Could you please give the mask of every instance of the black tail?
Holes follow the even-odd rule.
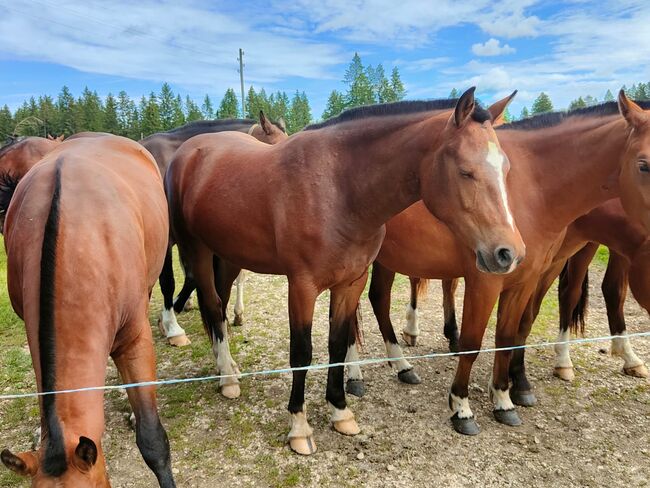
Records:
[[[4,217],[8,208],[14,193],[19,180],[12,174],[8,172],[2,172],[0,175],[0,218],[4,219]],[[0,228],[0,232],[2,232],[2,228]]]
[[[55,313],[56,258],[60,212],[61,176],[62,158],[56,161],[54,185],[50,210],[44,229],[41,260],[39,329],[39,341],[42,388],[44,392],[56,390],[56,368]],[[41,398],[47,433],[47,442],[44,447],[43,469],[49,476],[60,476],[67,468],[62,429],[56,413],[55,405],[56,395],[46,395]]]
[[[589,274],[587,269],[581,287],[581,295],[576,305],[571,314],[571,321],[569,325],[570,329],[573,334],[577,334],[578,332],[582,335],[584,335],[586,316],[588,307],[589,291],[588,280]],[[565,265],[560,275],[558,289],[558,293],[561,302],[563,296],[567,293],[569,284],[568,273],[569,260]]]

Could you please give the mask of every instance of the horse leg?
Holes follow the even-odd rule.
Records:
[[[236,289],[236,300],[234,308],[234,312],[235,316],[234,321],[234,326],[243,326],[244,300],[244,285],[246,278],[246,270],[241,270],[235,281]]]
[[[240,396],[240,390],[238,378],[239,370],[231,355],[229,347],[227,324],[223,312],[221,299],[216,290],[213,263],[214,256],[210,250],[197,242],[191,249],[184,250],[179,244],[183,261],[189,263],[186,267],[186,273],[197,283],[197,295],[203,323],[207,333],[211,340],[213,353],[216,359],[218,374],[227,376],[220,379],[221,394],[227,398],[236,398]]]
[[[642,378],[647,378],[649,374],[647,369],[643,362],[634,352],[628,338],[626,336],[626,326],[624,314],[624,305],[627,292],[629,271],[630,265],[624,257],[610,250],[610,254],[607,269],[602,284],[602,290],[606,304],[611,336],[621,336],[612,339],[611,354],[621,357],[624,361],[623,370],[626,375]]]
[[[524,312],[532,298],[536,285],[535,280],[530,280],[521,284],[509,288],[501,293],[499,300],[495,341],[497,348],[505,348],[525,344],[518,335]],[[512,350],[504,350],[495,352],[493,373],[489,386],[490,399],[494,402],[493,416],[500,423],[511,426],[520,426],[522,422],[517,413],[509,393],[509,370],[512,357]]]
[[[185,277],[182,289],[174,300],[173,305],[175,313],[180,313],[188,310],[192,308],[191,300],[191,296],[196,288],[196,286],[192,279],[186,276]]]
[[[233,283],[237,278],[240,275],[241,269],[230,263],[214,255],[213,260],[214,277],[217,293],[221,300],[223,317],[227,322],[227,307],[230,299]]]
[[[444,326],[444,336],[448,339],[450,352],[458,352],[459,348],[459,332],[456,318],[455,303],[455,294],[459,281],[457,278],[450,280],[442,280],[443,300]]]
[[[145,462],[154,473],[160,486],[164,488],[172,488],[176,486],[172,475],[170,449],[168,438],[165,430],[160,421],[157,408],[156,391],[156,386],[144,386],[126,389],[127,394],[136,419],[136,442]],[[140,332],[133,341],[124,346],[120,346],[112,355],[123,381],[129,383],[152,381],[156,380],[155,357],[151,332],[146,315],[141,318],[139,323],[134,325],[139,328]]]
[[[406,315],[406,326],[402,332],[402,337],[408,346],[417,346],[417,338],[420,334],[419,321],[419,314],[417,308],[417,303],[421,288],[424,286],[425,281],[415,277],[409,277],[410,283],[410,301],[407,306]]]
[[[516,345],[524,345],[531,330],[535,320],[539,313],[543,299],[557,276],[562,266],[562,262],[556,263],[544,273],[538,283],[535,291],[528,301],[522,314],[516,339]],[[525,348],[513,350],[509,368],[509,375],[512,382],[512,387],[510,391],[510,397],[513,403],[517,405],[528,407],[534,406],[537,402],[532,386],[528,380],[525,369]]]
[[[329,319],[330,317],[330,327],[328,345],[330,364],[336,364],[344,361],[348,351],[351,334],[358,329],[358,304],[367,280],[367,270],[361,276],[349,284],[341,285],[331,289]],[[336,431],[346,435],[357,435],[360,431],[353,414],[347,406],[344,388],[344,370],[342,366],[328,368],[328,376],[326,398],[331,410],[331,420]]]
[[[290,278],[289,283],[290,354],[290,367],[295,368],[310,366],[312,359],[312,340],[311,336],[313,315],[315,303],[318,293],[312,283],[300,281],[295,281]],[[291,415],[291,429],[288,435],[289,444],[292,450],[303,455],[309,455],[316,452],[316,445],[313,438],[313,431],[307,419],[304,396],[307,370],[293,371],[292,387],[288,409]]]
[[[467,276],[465,282],[465,291],[462,324],[459,342],[460,351],[472,351],[481,349],[482,341],[492,309],[497,300],[501,286],[500,280],[489,276]],[[448,399],[449,406],[453,413],[451,419],[454,429],[461,434],[470,435],[475,435],[480,432],[469,403],[469,382],[472,366],[477,357],[478,353],[460,355],[455,376]]]
[[[159,281],[164,300],[162,316],[158,323],[162,334],[166,337],[169,343],[174,346],[182,346],[189,345],[190,341],[187,336],[183,328],[178,324],[174,310],[173,298],[175,283],[173,270],[171,246],[169,246],[165,258],[164,264],[159,279]]]
[[[359,365],[356,364],[347,366],[348,377],[345,388],[346,393],[359,397],[365,396],[365,386],[361,369]],[[350,327],[347,353],[345,359],[345,363],[359,361],[358,349],[356,344],[358,332],[356,327]],[[358,304],[356,311],[357,322],[359,326],[359,332],[361,329],[362,320],[360,303]]]
[[[373,265],[371,281],[368,295],[384,341],[387,353],[387,357],[394,360],[389,363],[396,368],[398,372],[398,379],[403,382],[409,384],[417,384],[421,383],[421,379],[412,366],[403,356],[402,350],[398,343],[390,317],[391,290],[394,279],[395,273],[375,261]]]

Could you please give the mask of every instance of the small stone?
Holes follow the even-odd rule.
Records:
[[[541,423],[537,423],[536,422],[535,427],[541,430],[543,430],[544,429],[544,425]]]
[[[387,464],[387,469],[390,473],[391,472],[395,470],[395,467],[393,465],[389,464],[388,466]]]
[[[408,411],[406,412],[413,414],[417,412],[417,407],[413,405],[409,405],[406,410]]]
[[[540,444],[540,439],[536,436],[534,436],[534,443],[536,444]]]
[[[362,460],[366,457],[365,456],[363,452],[359,452],[356,457],[357,459],[361,461]]]
[[[598,352],[601,354],[606,355],[608,354],[608,350],[605,348],[599,348]]]
[[[173,469],[172,467],[172,473],[176,475],[180,473],[179,469],[174,467]]]
[[[558,415],[554,417],[556,421],[561,421],[562,419],[562,417]]]

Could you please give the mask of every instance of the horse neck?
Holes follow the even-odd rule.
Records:
[[[510,178],[512,191],[518,193],[522,202],[540,202],[534,226],[559,232],[579,217],[607,200],[619,196],[618,175],[620,168],[620,160],[624,153],[628,135],[625,121],[608,118],[600,124],[588,121],[576,121],[574,126],[568,126],[563,131],[560,127],[531,131],[499,131],[499,137],[507,153],[511,143],[521,137],[523,144],[514,143],[526,154],[520,163],[513,155]],[[530,173],[531,179],[524,182],[516,175],[524,168]]]
[[[420,166],[427,152],[433,152],[438,144],[437,134],[441,132],[445,125],[447,117],[428,117],[422,113],[413,117],[395,117],[396,120],[390,120],[386,117],[371,118],[361,123],[351,124],[343,129],[331,131],[335,138],[336,155],[334,172],[340,188],[345,192],[345,202],[347,214],[358,224],[366,227],[373,232],[392,217],[420,199]]]

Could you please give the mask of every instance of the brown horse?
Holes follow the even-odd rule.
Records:
[[[10,202],[13,191],[12,190],[20,179],[26,174],[29,169],[44,156],[58,145],[63,140],[62,137],[54,138],[30,137],[12,138],[11,141],[0,149],[0,176],[3,178],[0,182],[0,234],[4,226],[5,214]]]
[[[135,142],[117,136],[95,136],[66,141],[45,156],[18,184],[7,214],[5,238],[9,292],[14,311],[24,319],[39,391],[44,392],[104,385],[107,357],[112,355],[124,382],[155,381],[155,364],[148,310],[150,293],[163,263],[168,236],[168,217],[161,176],[150,154]],[[86,392],[41,396],[41,446],[38,451],[13,454],[5,449],[0,457],[7,467],[32,479],[32,486],[110,487],[100,440],[104,431],[103,391]],[[157,414],[155,387],[146,386],[126,390],[136,417],[137,443],[145,460],[163,487],[175,487],[171,469],[168,439]]]
[[[621,110],[625,117],[632,122],[635,131],[634,142],[630,144],[620,173],[621,201],[627,213],[639,223],[645,227],[646,233],[650,234],[650,154],[648,150],[650,143],[650,114],[634,103],[628,103],[624,92],[621,90],[619,97]]]
[[[166,132],[157,133],[143,139],[139,142],[151,152],[158,165],[160,172],[164,176],[176,150],[187,140],[199,134],[214,133],[225,131],[233,131],[244,132],[265,143],[274,144],[287,138],[286,127],[282,118],[277,121],[270,121],[261,110],[258,121],[247,119],[228,119],[193,122]],[[190,343],[183,329],[178,323],[174,312],[180,312],[195,287],[190,282],[186,281],[178,298],[174,301],[175,282],[173,272],[171,246],[170,247],[159,279],[164,301],[162,314],[159,324],[161,331],[172,345],[183,346]],[[243,307],[236,308],[236,322],[243,312]]]
[[[598,207],[571,224],[561,247],[547,271],[540,277],[538,286],[521,321],[534,321],[540,310],[541,302],[556,278],[560,277],[558,292],[560,308],[560,323],[558,343],[569,339],[569,331],[584,330],[588,293],[587,276],[588,268],[600,244],[606,245],[611,253],[602,285],[607,311],[611,336],[622,336],[612,340],[612,354],[620,356],[624,360],[623,371],[630,376],[648,378],[648,370],[632,349],[628,339],[624,336],[626,329],[623,307],[627,291],[630,263],[649,258],[641,252],[647,238],[645,231],[625,214],[619,199],[614,199]],[[458,279],[443,281],[444,334],[450,341],[450,350],[455,350],[454,338],[458,336],[455,314],[454,296]],[[555,346],[556,357],[554,375],[569,382],[574,379],[573,367],[569,354],[569,344],[559,344]],[[422,295],[423,281],[418,278],[411,278],[413,304],[416,311],[418,297]],[[645,309],[650,311],[650,296],[643,296],[644,290],[633,287],[634,296]],[[513,362],[512,367],[516,370],[518,365]],[[517,359],[523,361],[523,355]],[[637,266],[636,270],[644,267]]]
[[[547,269],[562,243],[567,226],[580,216],[619,193],[617,182],[621,168],[628,159],[630,147],[637,147],[639,134],[635,129],[639,117],[622,118],[615,102],[573,112],[545,114],[501,127],[498,132],[503,148],[512,162],[511,173],[508,182],[514,216],[526,244],[526,261],[513,273],[503,277],[476,273],[471,255],[445,225],[431,216],[420,202],[387,223],[387,235],[374,267],[370,291],[370,297],[385,341],[392,346],[389,356],[401,355],[390,319],[390,289],[395,272],[425,278],[449,279],[464,276],[466,288],[459,348],[464,351],[480,349],[486,325],[495,303],[499,300],[496,346],[503,347],[523,344],[529,331],[519,330],[520,320],[541,274]],[[510,371],[514,382],[513,391],[509,391],[509,368],[512,352],[496,352],[489,392],[495,403],[494,414],[497,421],[510,425],[521,424],[509,393],[520,404],[534,403],[534,397],[523,371]],[[468,387],[471,368],[477,355],[461,355],[449,399],[454,428],[460,433],[476,435],[479,431],[468,402]],[[621,95],[621,106],[634,104]],[[398,367],[411,367],[402,360]]]
[[[237,370],[228,348],[227,329],[211,266],[213,253],[234,266],[262,273],[287,275],[289,284],[290,366],[306,368],[312,360],[311,327],[316,297],[324,290],[331,289],[329,349],[331,364],[343,361],[354,340],[357,323],[357,304],[367,278],[367,268],[377,254],[385,233],[384,222],[422,197],[431,211],[450,225],[475,253],[475,266],[487,272],[510,273],[524,256],[523,243],[509,211],[504,181],[509,166],[489,121],[499,118],[512,96],[492,106],[489,112],[477,107],[471,88],[458,101],[406,102],[353,109],[329,121],[311,127],[272,147],[249,136],[233,133],[208,134],[195,137],[179,148],[165,178],[173,231],[186,272],[197,283],[199,306],[221,373],[235,375]],[[289,409],[293,420],[288,442],[297,453],[310,454],[316,451],[304,404],[306,370],[294,371]],[[360,430],[345,400],[342,367],[329,368],[326,398],[330,406],[335,430],[354,436]],[[222,379],[222,393],[227,396],[239,395],[237,377]],[[237,273],[231,271],[219,288],[228,289]]]

